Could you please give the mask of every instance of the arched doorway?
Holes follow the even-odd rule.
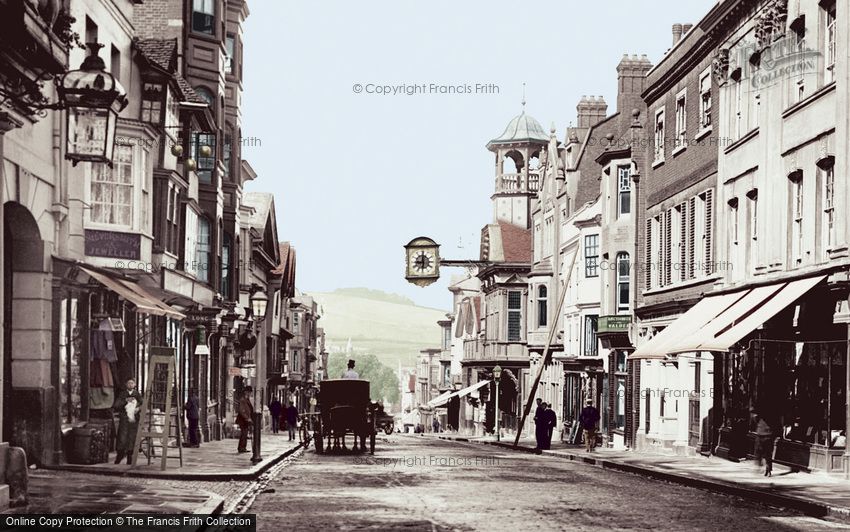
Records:
[[[4,241],[3,276],[3,406],[2,440],[24,448],[29,462],[39,464],[51,460],[55,437],[55,419],[48,419],[51,411],[55,415],[55,391],[52,385],[52,342],[51,338],[52,290],[46,263],[45,248],[36,220],[27,208],[17,202],[6,202],[3,207]]]

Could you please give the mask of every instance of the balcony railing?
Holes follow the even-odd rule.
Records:
[[[514,173],[502,174],[497,180],[497,192],[535,192],[539,190],[539,174],[535,172],[529,172],[527,176],[521,173]]]

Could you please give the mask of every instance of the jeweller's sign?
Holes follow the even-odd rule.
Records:
[[[90,256],[136,260],[140,260],[140,246],[141,240],[139,234],[124,233],[111,231],[93,230],[86,229],[85,232],[85,255]]]

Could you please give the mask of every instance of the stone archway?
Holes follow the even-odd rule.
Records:
[[[17,202],[8,202],[3,205],[3,372],[2,439],[25,449],[29,462],[39,464],[52,461],[56,424],[55,391],[52,380],[52,286],[45,253],[45,245],[34,217],[27,208]]]

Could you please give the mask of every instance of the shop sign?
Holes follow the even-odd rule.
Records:
[[[139,234],[135,234],[110,231],[95,230],[85,229],[85,255],[90,256],[135,260],[140,260],[140,248],[141,238]]]

